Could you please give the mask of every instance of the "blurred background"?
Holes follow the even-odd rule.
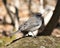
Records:
[[[30,13],[32,12],[35,13],[39,12],[42,13],[42,14],[45,19],[48,19],[46,18],[44,17],[48,16],[52,16],[54,10],[57,2],[57,0],[6,0],[7,2],[6,6],[5,5],[3,2],[3,0],[0,0],[0,38],[4,38],[6,36],[2,35],[6,33],[7,35],[11,32],[10,31],[14,30],[15,31],[20,27],[18,26],[24,23],[24,22],[28,20],[31,14]],[[53,30],[52,35],[58,37],[60,37],[60,17],[58,20],[58,23],[55,29]],[[9,8],[8,9],[10,13],[10,14],[8,13],[6,7]],[[49,20],[47,20],[45,24],[46,25],[48,21]],[[18,13],[16,13],[16,8],[17,10]],[[11,16],[9,15],[11,14]],[[50,15],[50,13],[51,13],[51,14]],[[13,16],[13,17],[12,18],[12,16]],[[17,18],[19,19],[16,19]],[[12,22],[12,20],[13,20],[13,21]],[[15,21],[16,21],[16,22],[15,23]],[[58,29],[57,30],[57,28],[58,28]],[[57,33],[56,34],[56,32],[57,32]],[[9,42],[9,41],[8,40],[8,42]],[[30,12],[30,11],[31,11],[31,12]]]

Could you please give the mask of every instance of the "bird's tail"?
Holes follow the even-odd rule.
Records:
[[[22,31],[18,30],[17,31],[9,34],[9,38],[10,37],[19,32],[20,32]]]

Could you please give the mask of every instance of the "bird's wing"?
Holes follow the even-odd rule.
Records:
[[[24,23],[24,25],[22,25],[21,30],[28,30],[28,31],[33,28],[40,25],[40,23],[42,23],[40,19],[38,19],[35,17],[31,17],[29,20]]]

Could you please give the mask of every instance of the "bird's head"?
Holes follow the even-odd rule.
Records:
[[[43,15],[40,13],[33,13],[34,16],[41,17]]]
[[[35,14],[37,17],[41,17],[43,15],[41,13],[37,13]]]

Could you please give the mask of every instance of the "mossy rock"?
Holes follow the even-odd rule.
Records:
[[[35,38],[31,37],[28,37],[22,38],[13,43],[8,46],[4,46],[7,48],[60,48],[60,38],[58,38],[50,36],[39,36]],[[1,47],[0,46],[0,48],[1,48]]]

